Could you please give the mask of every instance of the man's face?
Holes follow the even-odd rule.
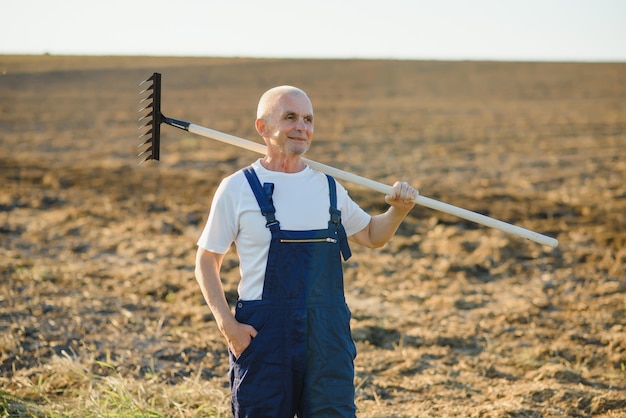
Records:
[[[269,138],[271,145],[275,146],[283,153],[290,155],[303,155],[308,149],[312,140],[314,129],[312,104],[306,96],[296,93],[282,95],[265,124],[266,131],[264,136]]]

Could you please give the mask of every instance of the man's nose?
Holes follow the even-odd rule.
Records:
[[[296,129],[299,131],[304,131],[306,128],[306,123],[303,118],[299,118],[296,123]]]

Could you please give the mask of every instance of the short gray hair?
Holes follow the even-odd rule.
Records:
[[[310,101],[307,94],[302,89],[288,85],[283,85],[272,88],[265,92],[260,98],[257,109],[257,119],[263,119],[268,116],[276,105],[280,96],[291,94],[299,94],[304,96]]]

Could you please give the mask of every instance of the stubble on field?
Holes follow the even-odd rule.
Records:
[[[346,295],[353,314],[352,327],[359,354],[356,360],[356,400],[360,417],[470,416],[483,417],[616,416],[626,413],[626,64],[201,59],[128,57],[4,57],[0,57],[0,182],[0,270],[4,291],[0,296],[0,411],[12,414],[97,416],[113,411],[158,416],[229,416],[227,350],[193,277],[195,246],[219,179],[252,162],[258,155],[164,126],[161,162],[136,166],[138,83],[156,70],[163,74],[164,114],[256,141],[253,121],[257,99],[268,88],[282,84],[295,84],[309,93],[315,106],[317,136],[307,157],[390,185],[397,179],[410,181],[427,196],[558,238],[561,244],[556,250],[424,208],[415,208],[389,245],[374,251],[353,246],[353,257],[345,266]],[[353,198],[371,213],[385,211],[382,195],[345,183]],[[223,279],[228,300],[235,301],[238,269],[234,248],[224,262]]]

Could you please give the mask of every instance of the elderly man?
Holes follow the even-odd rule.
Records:
[[[350,333],[350,312],[345,302],[341,260],[350,257],[349,241],[368,247],[381,247],[390,240],[407,214],[413,207],[418,191],[406,183],[395,182],[392,193],[384,198],[391,207],[384,213],[371,217],[351,199],[345,189],[332,178],[307,166],[302,157],[311,145],[314,129],[313,106],[306,93],[292,86],[280,86],[269,90],[260,98],[255,126],[267,146],[266,156],[224,179],[216,191],[206,225],[198,241],[196,277],[203,294],[228,345],[231,365],[229,374],[232,394],[232,410],[235,417],[355,417],[353,361],[357,352]],[[240,265],[239,299],[233,314],[226,300],[220,278],[221,263],[232,242],[236,244]]]

